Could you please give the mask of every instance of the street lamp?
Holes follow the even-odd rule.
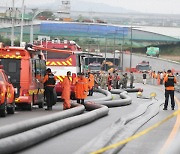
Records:
[[[31,21],[30,34],[30,42],[32,45],[33,41],[33,22],[36,16],[40,13],[37,8],[36,9],[32,9],[33,13],[32,21]]]
[[[131,45],[130,58],[130,71],[132,67],[132,24],[131,27]]]
[[[22,0],[22,4],[21,17],[21,26],[20,39],[20,46],[22,46],[23,38],[23,28],[24,14],[24,0]]]
[[[12,0],[12,16],[11,14],[12,22],[11,35],[11,46],[14,46],[14,21],[15,15],[14,8],[15,10],[14,5],[14,0]]]

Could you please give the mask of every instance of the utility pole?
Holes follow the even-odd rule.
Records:
[[[21,27],[20,40],[20,47],[22,45],[23,39],[23,26],[24,22],[23,24],[24,20],[24,7],[25,9],[24,4],[24,0],[22,0],[22,4],[21,17]]]
[[[131,72],[132,64],[132,24],[131,27],[131,45],[130,58],[130,70]]]
[[[107,52],[107,37],[106,35],[105,42],[105,66],[104,70],[106,71],[106,64]]]
[[[11,35],[11,46],[14,46],[14,23],[15,11],[14,4],[14,0],[12,0],[12,16],[11,14],[12,22]]]
[[[115,43],[116,37],[116,33],[114,33],[114,44],[113,51],[114,49],[113,53],[114,51],[114,58],[113,60],[114,64],[114,68],[115,66],[115,60],[116,56],[115,53],[116,55],[115,50]]]

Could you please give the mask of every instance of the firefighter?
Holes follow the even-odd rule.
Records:
[[[113,88],[115,89],[119,89],[119,85],[120,77],[118,74],[119,73],[114,73],[113,84]]]
[[[128,77],[126,72],[123,76],[122,83],[122,88],[125,89],[127,88],[127,85]]]
[[[109,72],[108,78],[108,82],[107,80],[108,84],[107,82],[108,86],[108,90],[109,92],[112,88],[112,79],[113,81],[112,76]]]
[[[50,68],[49,67],[46,71],[46,74],[43,80],[43,82],[45,86],[45,89],[46,93],[45,91],[47,105],[47,109],[44,110],[52,110],[52,106],[54,102],[55,98],[54,100],[54,93],[53,93],[57,77],[56,79],[56,75],[55,77],[53,73],[52,73]]]
[[[146,84],[147,75],[146,72],[143,72],[143,84]]]
[[[134,79],[134,75],[132,71],[130,74],[130,88],[133,88]]]
[[[87,80],[84,75],[84,73],[80,73],[80,75],[79,75],[77,83],[75,85],[75,95],[77,99],[77,103],[85,105],[84,104],[84,100],[87,96],[88,90],[88,85]]]
[[[100,87],[103,89],[107,90],[107,79],[108,79],[106,74],[104,73],[106,72],[102,72],[101,76],[100,77]]]
[[[170,69],[169,71],[168,69],[166,77],[164,78],[165,92],[165,102],[163,110],[167,110],[168,103],[169,97],[170,94],[171,102],[171,107],[173,111],[175,106],[174,97],[174,93],[175,87],[174,89],[174,84],[177,83],[176,77],[174,76],[173,75]]]
[[[72,83],[70,79],[71,73],[69,70],[67,73],[67,75],[64,79],[62,83],[62,93],[61,97],[63,100],[64,101],[63,106],[63,110],[69,109],[71,106],[70,100],[71,88],[71,83]]]
[[[94,75],[92,73],[88,72],[88,84],[89,92],[89,96],[92,96],[93,95],[94,81]]]

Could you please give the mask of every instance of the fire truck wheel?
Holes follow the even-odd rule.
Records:
[[[27,110],[30,111],[32,110],[33,103],[32,102],[28,104],[27,105]]]
[[[7,100],[5,98],[5,102],[1,105],[0,112],[0,117],[6,117],[7,111]]]
[[[7,108],[7,113],[10,114],[14,114],[15,110],[15,103],[13,102],[10,107]]]
[[[32,96],[32,101],[28,104],[27,105],[27,110],[30,111],[31,111],[34,103],[34,93]]]

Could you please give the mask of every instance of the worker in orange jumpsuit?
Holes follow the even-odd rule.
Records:
[[[63,110],[69,109],[71,106],[70,100],[71,88],[71,83],[72,83],[70,79],[71,73],[69,70],[67,73],[67,75],[64,79],[62,83],[62,93],[61,97],[63,100],[64,101],[63,106]]]
[[[84,100],[87,96],[88,90],[88,85],[87,80],[84,75],[84,73],[80,73],[79,78],[78,76],[78,80],[75,85],[75,94],[77,101],[77,103],[85,105],[84,104]]]
[[[88,84],[89,92],[89,96],[92,96],[93,95],[94,81],[94,75],[92,73],[88,72]]]
[[[53,73],[52,73],[50,68],[49,67],[46,71],[46,74],[42,82],[44,83],[44,87],[46,92],[45,93],[47,105],[47,109],[44,110],[52,110],[52,107],[55,102],[53,101],[55,100],[54,97],[54,89],[57,78],[56,75],[55,77]]]
[[[165,89],[165,102],[163,110],[167,110],[169,97],[170,95],[171,101],[171,107],[173,111],[175,106],[174,97],[174,93],[175,87],[174,89],[174,84],[177,83],[176,77],[172,74],[171,70],[169,70],[168,69],[167,74],[164,79]]]
[[[160,85],[160,72],[158,70],[157,77],[157,85]]]

